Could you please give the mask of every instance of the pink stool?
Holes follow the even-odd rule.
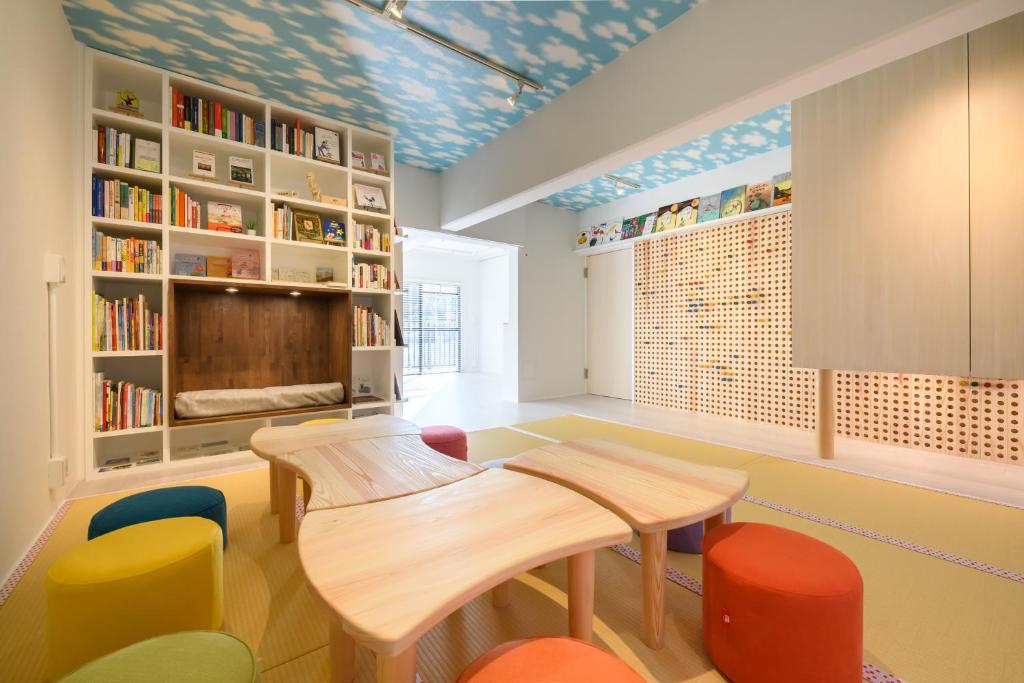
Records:
[[[457,427],[444,425],[422,427],[421,438],[426,445],[439,452],[458,460],[466,461],[468,456],[468,447],[466,433]]]

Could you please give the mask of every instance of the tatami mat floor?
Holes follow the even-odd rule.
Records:
[[[749,501],[736,505],[733,519],[766,521],[814,535],[844,551],[856,562],[865,579],[865,661],[903,680],[948,683],[1024,681],[1024,651],[1018,644],[1024,629],[1024,583],[894,545],[900,539],[1016,572],[1024,571],[1024,511],[885,482],[602,421],[568,416],[516,426],[524,431],[559,440],[599,436],[699,462],[746,469],[751,475],[750,497],[786,507],[789,513]],[[262,468],[197,481],[222,489],[229,503],[230,546],[225,556],[226,629],[245,639],[258,655],[265,682],[328,681],[326,620],[304,584],[294,547],[276,544],[276,519],[268,514],[266,469]],[[595,607],[595,638],[653,681],[723,681],[703,653],[700,636],[700,597],[675,583],[669,584],[666,647],[654,653],[640,642],[639,575],[637,564],[610,550],[599,553]],[[431,630],[421,643],[417,669],[428,683],[450,682],[469,661],[494,644],[517,637],[566,633],[565,566],[561,561],[521,576],[513,585],[511,607],[498,610],[484,595]],[[84,540],[88,520],[94,512],[124,493],[77,499],[0,611],[0,680],[41,681],[45,655],[45,570],[61,553]],[[489,429],[470,434],[471,459],[478,461],[507,456],[546,442],[513,429]],[[700,557],[670,553],[670,566],[691,577],[700,579]],[[861,529],[857,533],[791,513],[797,510]],[[372,661],[362,652],[360,680],[373,680]],[[865,529],[887,535],[888,542],[863,535]]]

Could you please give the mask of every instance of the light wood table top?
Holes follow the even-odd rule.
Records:
[[[505,462],[504,468],[541,477],[568,487],[608,507],[642,533],[672,529],[703,520],[726,510],[743,497],[749,485],[749,477],[745,471],[700,465],[601,439],[587,439],[577,441],[546,445],[520,454]]]
[[[425,491],[481,473],[486,468],[449,457],[430,448],[416,434],[353,440],[345,440],[293,450],[276,458],[277,465],[296,472],[312,489],[306,509],[312,511],[369,503]]]
[[[632,534],[628,526],[613,513],[566,488],[536,478],[501,470],[489,470],[433,490],[374,503],[313,512],[306,516],[299,533],[298,547],[301,563],[311,587],[340,619],[341,628],[356,641],[384,656],[394,656],[409,649],[424,632],[464,604],[489,589],[538,565],[629,540]]]
[[[260,457],[271,461],[290,452],[331,443],[390,436],[411,435],[419,435],[421,431],[418,425],[403,419],[388,415],[376,415],[333,423],[271,427],[262,428],[253,433],[250,439],[250,448]]]

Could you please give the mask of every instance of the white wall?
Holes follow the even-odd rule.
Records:
[[[740,185],[768,181],[775,175],[791,171],[791,147],[787,146],[713,170],[691,176],[669,184],[627,196],[619,200],[579,212],[579,227],[586,227],[618,219],[632,217],[655,211],[660,207],[676,202],[707,195]]]
[[[4,245],[0,252],[0,271],[3,279],[0,318],[4,323],[0,370],[4,390],[0,396],[0,577],[5,577],[41,531],[71,485],[81,475],[82,419],[82,306],[80,258],[82,239],[82,50],[74,41],[58,1],[52,0],[5,3],[6,15],[0,29],[0,127],[4,132],[3,162],[0,166],[0,204],[3,208]],[[58,443],[71,468],[71,479],[60,490],[50,491],[46,480],[49,443],[47,290],[43,272],[44,254],[51,251],[65,255],[68,281],[58,292],[60,422]]]
[[[404,282],[421,281],[448,284],[457,284],[461,286],[462,308],[462,370],[466,372],[475,372],[480,370],[481,297],[479,262],[476,258],[455,254],[444,253],[433,249],[420,249],[406,248],[403,259]]]
[[[437,230],[440,225],[440,173],[425,170],[398,163],[395,170],[395,216],[398,224],[404,227]]]
[[[504,352],[506,326],[510,324],[509,310],[510,306],[509,276],[510,258],[507,254],[480,260],[479,267],[481,300],[479,350],[479,370],[484,373],[497,374],[502,373],[505,365]]]

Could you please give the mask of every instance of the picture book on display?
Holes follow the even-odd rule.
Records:
[[[227,257],[211,256],[206,256],[206,275],[209,277],[218,277],[225,278],[231,276],[231,259]]]
[[[210,201],[207,205],[207,229],[214,231],[219,231],[237,233],[243,233],[242,222],[242,209],[240,205],[220,202]]]
[[[718,219],[720,216],[720,194],[715,194],[699,198],[698,222],[704,222]]]
[[[792,199],[792,185],[791,172],[775,175],[772,180],[773,194],[772,205],[777,206],[791,203]]]
[[[697,222],[698,212],[699,198],[695,198],[682,202],[678,203],[679,209],[677,216],[676,227],[683,227],[695,224]]]
[[[576,239],[574,246],[574,249],[580,249],[592,246],[590,243],[591,235],[591,228],[583,228],[577,232]]]
[[[673,230],[676,226],[679,208],[678,204],[672,204],[659,208],[657,215],[655,232],[663,232]]]
[[[742,185],[726,190],[721,193],[720,204],[720,217],[726,217],[740,215],[745,211],[746,190],[746,186]]]
[[[767,182],[753,184],[748,186],[746,197],[746,211],[752,211],[760,210],[771,207],[772,185]]]
[[[622,239],[622,231],[623,223],[622,219],[616,219],[618,220],[611,221],[606,224],[606,228],[605,243],[609,243],[619,241]]]
[[[172,273],[176,275],[202,277],[206,277],[206,257],[201,255],[185,254],[175,254]]]
[[[256,279],[260,279],[260,258],[259,253],[255,250],[243,250],[234,253],[231,257],[231,276],[235,278]]]

